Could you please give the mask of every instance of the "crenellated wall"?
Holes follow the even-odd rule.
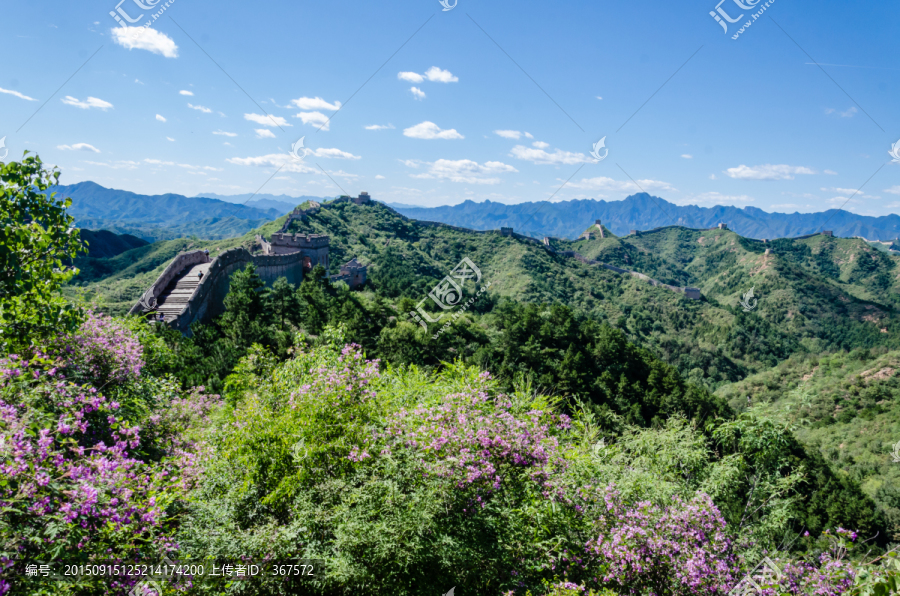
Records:
[[[210,262],[210,258],[203,249],[184,253],[179,253],[144,294],[137,304],[129,311],[129,314],[139,314],[143,309],[142,303],[149,305],[154,305],[156,301],[169,284],[176,278],[186,269],[195,265]]]
[[[177,329],[188,333],[190,324],[197,320],[207,322],[224,311],[224,300],[229,291],[231,275],[236,271],[244,269],[248,264],[253,263],[259,276],[267,285],[271,285],[280,277],[285,277],[289,283],[299,285],[303,278],[303,255],[299,253],[284,255],[253,255],[244,248],[234,248],[220,254],[212,263],[176,324]]]
[[[209,268],[188,302],[187,306],[172,326],[184,333],[189,333],[190,324],[196,321],[207,322],[224,311],[224,300],[229,291],[231,275],[235,272],[243,269],[252,262],[255,266],[258,274],[267,285],[273,284],[276,279],[283,276],[292,284],[299,285],[303,278],[303,256],[299,253],[288,255],[253,255],[244,248],[236,248],[225,251],[213,260]]]

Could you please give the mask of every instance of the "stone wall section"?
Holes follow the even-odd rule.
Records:
[[[155,306],[156,301],[169,285],[174,280],[185,270],[195,265],[210,262],[208,254],[203,250],[197,250],[189,252],[179,253],[144,294],[137,304],[130,309],[129,314],[140,314],[146,306]]]
[[[285,277],[289,283],[299,285],[303,279],[303,256],[300,252],[288,255],[253,255],[244,248],[234,248],[221,253],[211,264],[207,273],[203,278],[189,301],[187,306],[173,326],[184,333],[189,333],[190,324],[196,321],[207,322],[224,312],[224,300],[229,290],[232,273],[243,269],[252,262],[255,266],[258,274],[265,283],[270,286],[280,277]]]

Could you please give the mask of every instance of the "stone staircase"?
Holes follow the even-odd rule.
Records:
[[[154,317],[161,313],[165,316],[165,322],[170,323],[183,313],[200,282],[199,273],[206,275],[211,263],[203,263],[188,268],[169,284],[157,300],[157,306],[154,312]]]

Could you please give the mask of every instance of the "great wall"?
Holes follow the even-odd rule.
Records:
[[[229,290],[231,275],[251,263],[268,286],[281,276],[294,285],[302,283],[304,273],[319,265],[328,270],[330,265],[328,254],[330,239],[327,235],[286,233],[294,220],[307,221],[308,217],[323,208],[321,204],[309,200],[306,210],[298,206],[288,216],[281,229],[267,241],[258,234],[255,240],[262,254],[253,254],[245,248],[232,248],[211,259],[208,251],[197,250],[177,255],[128,313],[149,316],[161,316],[161,320],[189,335],[191,324],[196,321],[207,322],[224,311],[224,300]],[[501,227],[498,234],[539,245],[551,253],[578,260],[583,263],[644,280],[651,285],[679,293],[692,300],[699,300],[703,296],[698,288],[668,285],[644,274],[587,258],[573,250],[559,251],[552,247],[550,236],[540,240],[514,232],[513,228]],[[354,259],[340,267],[339,273],[328,276],[332,282],[343,281],[354,289],[366,284],[367,268]],[[414,220],[383,206],[414,225],[426,227],[441,227],[475,234],[497,234],[498,230],[473,230],[438,222]],[[366,191],[356,197],[343,196],[329,202],[328,206],[343,202],[359,205],[371,204],[372,199]],[[600,221],[596,221],[579,239],[607,238]],[[645,232],[630,230],[634,236],[681,226],[666,226]],[[694,231],[727,230],[727,224],[721,223],[714,228],[698,229]],[[821,235],[832,236],[832,231],[822,231]],[[818,234],[810,234],[795,239],[809,238]],[[771,249],[767,248],[764,254],[771,254]]]
[[[304,218],[311,210],[294,209],[281,230],[267,241],[262,236],[256,235],[256,242],[262,254],[254,254],[242,247],[227,250],[214,258],[210,258],[209,252],[202,250],[179,253],[130,310],[128,314],[150,316],[186,334],[190,334],[190,326],[194,321],[207,322],[224,311],[224,300],[229,291],[232,274],[252,263],[261,279],[270,286],[280,277],[285,277],[289,283],[297,285],[302,282],[304,274],[319,264],[328,271],[330,264],[328,255],[330,240],[328,236],[315,234],[289,234],[285,233],[293,219]],[[364,285],[367,277],[367,268],[354,259],[340,267],[339,273],[328,276],[332,282],[344,281],[353,289]],[[369,201],[367,192],[353,202],[365,203]],[[320,206],[316,203],[312,208],[317,210]]]

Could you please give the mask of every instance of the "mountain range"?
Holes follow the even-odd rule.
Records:
[[[510,204],[466,201],[452,206],[424,207],[398,203],[383,203],[404,216],[421,221],[434,221],[476,230],[488,230],[511,226],[516,232],[536,237],[576,238],[598,218],[614,234],[625,236],[632,230],[644,231],[672,225],[707,230],[723,223],[743,237],[761,239],[790,238],[831,230],[837,237],[860,237],[873,241],[891,241],[900,237],[900,216],[893,214],[879,217],[859,215],[836,209],[813,213],[771,213],[752,207],[676,205],[661,198],[640,192],[620,201],[586,199],[569,201]],[[88,180],[75,185],[54,187],[55,191],[72,199],[71,212],[80,228],[102,229],[138,236],[150,242],[184,236],[219,239],[237,236],[285,214],[306,200],[329,201],[325,197],[260,194],[222,195],[211,193],[190,197],[171,193],[151,196],[103,187]]]
[[[266,209],[274,209],[280,211],[282,215],[290,212],[296,206],[308,200],[320,202],[327,200],[329,198],[310,196],[306,196],[294,197],[286,195],[276,195],[264,193],[253,194],[249,193],[234,195],[222,195],[215,193],[204,193],[196,195],[196,197],[207,198],[211,198],[229,203],[247,204],[249,206]]]
[[[209,239],[226,238],[241,234],[290,211],[295,205],[266,199],[240,204],[209,197],[189,197],[172,193],[151,196],[104,187],[89,180],[74,185],[53,187],[49,190],[72,201],[69,213],[75,217],[78,228],[101,229],[134,235],[150,242],[193,235]]]
[[[547,236],[571,239],[576,238],[597,219],[617,235],[626,235],[632,230],[644,231],[671,225],[678,225],[690,228],[707,229],[724,223],[741,236],[759,239],[790,238],[830,229],[839,237],[862,237],[869,240],[887,241],[897,239],[900,234],[900,216],[894,214],[877,217],[859,215],[835,209],[814,213],[770,213],[754,207],[739,208],[731,206],[702,207],[693,205],[680,206],[646,193],[638,193],[618,202],[588,199],[572,201],[525,203],[511,205],[488,201],[477,203],[469,200],[454,206],[431,207],[393,207],[402,214],[416,220],[435,221],[472,229],[483,230],[511,227],[517,232],[537,237]]]

